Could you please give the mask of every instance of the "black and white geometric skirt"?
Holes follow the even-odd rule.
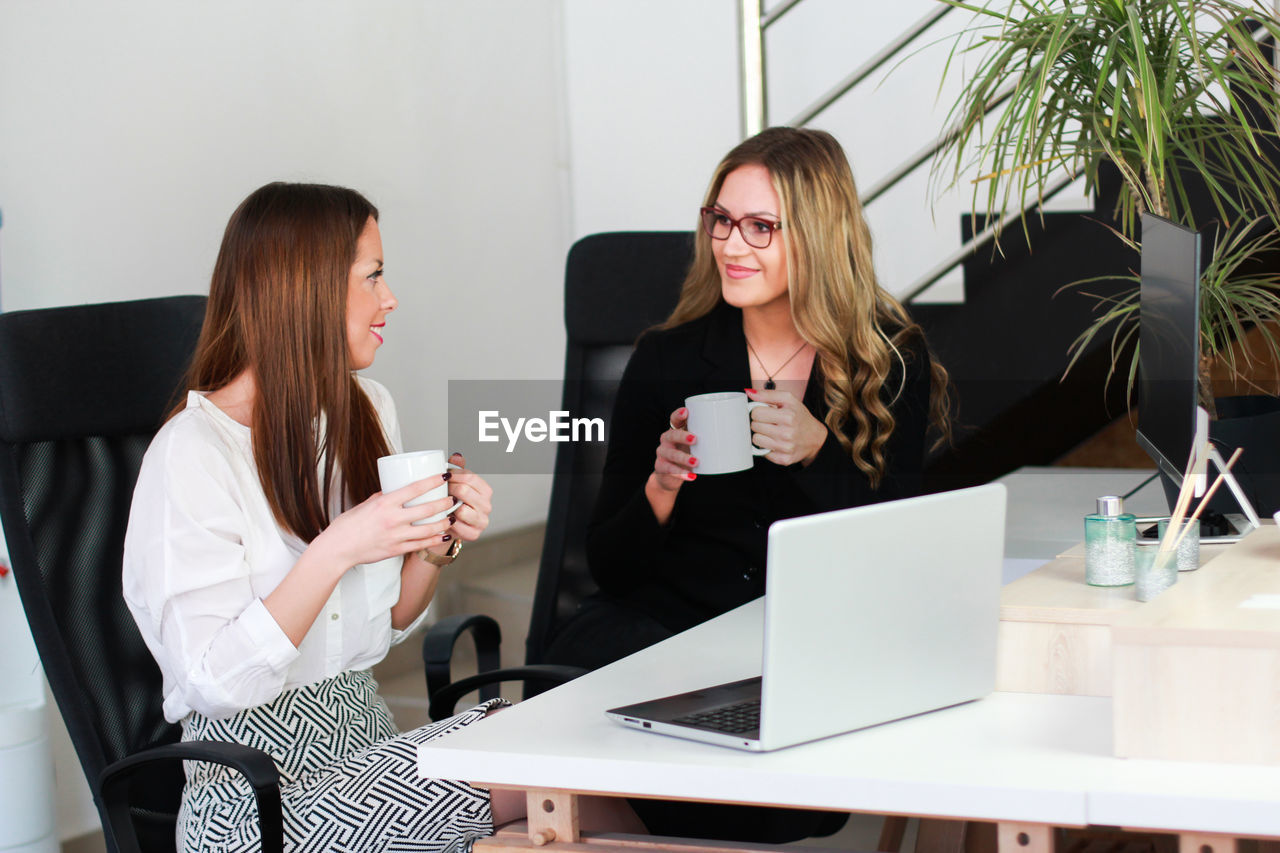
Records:
[[[270,753],[280,771],[286,851],[432,851],[464,851],[492,831],[489,793],[458,781],[418,779],[416,746],[476,721],[501,700],[483,704],[448,719],[400,734],[370,672],[348,672],[313,685],[287,691],[271,702],[216,721],[194,712],[183,721],[183,739],[239,742]],[[187,781],[178,820],[177,839],[181,850],[238,853],[260,850],[255,803],[249,785],[233,770],[205,762],[185,762]]]

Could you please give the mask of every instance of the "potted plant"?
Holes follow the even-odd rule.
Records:
[[[1084,176],[1089,191],[1096,191],[1105,163],[1116,168],[1122,181],[1113,225],[1105,225],[1115,237],[1140,250],[1139,215],[1148,211],[1204,232],[1209,263],[1202,280],[1200,397],[1211,413],[1215,411],[1208,375],[1214,361],[1223,362],[1233,375],[1244,376],[1253,357],[1234,346],[1251,327],[1268,353],[1279,357],[1280,278],[1259,262],[1277,249],[1280,220],[1280,171],[1277,145],[1280,109],[1276,93],[1280,78],[1259,35],[1274,40],[1280,28],[1273,11],[1261,3],[1220,0],[993,0],[983,4],[940,0],[974,15],[952,50],[946,74],[956,74],[973,57],[947,124],[956,128],[935,160],[935,176],[952,185],[973,181],[973,210],[997,223],[1066,174]],[[1137,276],[1128,275],[1134,286],[1102,301],[1096,320],[1076,338],[1071,364],[1096,336],[1111,333],[1112,373],[1136,377]]]

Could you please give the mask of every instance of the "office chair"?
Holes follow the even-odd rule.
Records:
[[[587,527],[601,481],[607,442],[567,442],[558,444],[546,532],[535,589],[524,667],[498,669],[499,628],[491,617],[471,614],[444,618],[427,630],[422,648],[432,720],[450,716],[458,699],[480,687],[482,699],[495,698],[500,681],[524,681],[526,698],[585,672],[579,668],[544,664],[545,652],[557,629],[596,588],[588,570],[585,549]],[[621,377],[639,333],[665,320],[675,305],[692,256],[693,240],[690,232],[621,232],[592,235],[581,239],[568,252],[565,277],[566,352],[562,409],[576,417],[601,418],[608,423]],[[451,684],[450,661],[456,640],[469,632],[476,644],[479,674]]]
[[[163,720],[160,674],[121,597],[122,548],[133,488],[144,451],[175,401],[202,323],[205,297],[182,296],[0,314],[0,513],[19,593],[44,670],[92,791],[110,851],[175,850],[175,819],[184,779],[182,759],[211,761],[234,767],[249,780],[257,799],[264,852],[284,849],[278,770],[268,754],[235,743],[179,742],[180,727]]]

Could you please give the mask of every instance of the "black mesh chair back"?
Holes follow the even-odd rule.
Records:
[[[205,297],[185,296],[0,314],[0,514],[20,594],[47,678],[100,809],[99,779],[106,766],[147,747],[177,741],[181,731],[161,716],[161,676],[121,597],[122,543],[141,456],[175,400],[203,320]],[[180,764],[173,763],[164,781],[137,782],[136,803],[158,813],[173,813],[184,781]],[[168,848],[173,846],[172,823],[168,824]]]
[[[693,235],[688,232],[621,232],[592,235],[579,240],[568,253],[565,283],[566,352],[562,409],[576,417],[597,418],[609,422],[618,385],[637,338],[644,330],[664,321],[675,306],[693,255]],[[566,442],[558,445],[546,533],[541,558],[526,649],[526,663],[540,664],[557,627],[572,614],[582,599],[596,590],[587,566],[585,546],[586,533],[600,484],[608,442]]]

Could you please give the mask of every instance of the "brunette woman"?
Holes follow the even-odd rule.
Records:
[[[183,738],[235,741],[266,750],[281,769],[286,851],[464,850],[498,824],[524,815],[520,797],[493,796],[464,782],[418,779],[416,745],[484,718],[493,702],[417,730],[399,733],[368,669],[420,623],[442,573],[488,525],[492,492],[483,478],[464,468],[382,494],[375,460],[402,449],[394,405],[385,387],[356,373],[372,364],[397,301],[385,281],[377,211],[361,194],[340,187],[274,183],[253,192],[234,213],[223,237],[185,403],[163,426],[145,455],[134,497],[124,555],[124,596],[162,672],[165,718],[182,724]],[[251,792],[239,775],[219,766],[188,761],[176,841],[186,851],[252,851],[260,847]],[[410,508],[404,503],[447,480],[449,497]],[[456,502],[462,504],[441,522],[414,525]]]

